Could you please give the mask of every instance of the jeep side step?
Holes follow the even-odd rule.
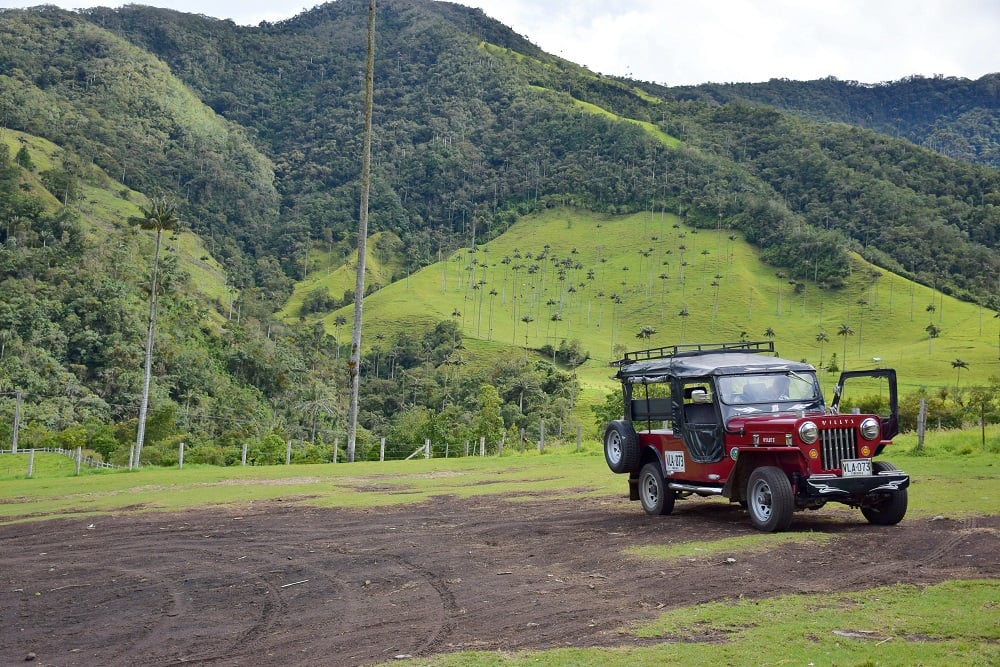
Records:
[[[669,489],[679,491],[695,493],[701,495],[721,495],[723,491],[722,487],[706,486],[702,486],[672,482],[668,482],[667,485]]]

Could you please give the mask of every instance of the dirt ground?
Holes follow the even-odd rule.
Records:
[[[467,649],[504,650],[633,645],[641,641],[618,631],[626,622],[653,618],[668,609],[732,597],[844,591],[902,582],[924,585],[957,578],[996,578],[1000,573],[997,552],[1000,517],[907,519],[894,528],[869,527],[858,512],[837,508],[796,514],[790,530],[826,533],[835,538],[824,547],[792,545],[761,555],[726,553],[666,562],[644,562],[621,555],[624,547],[715,539],[754,534],[745,513],[720,501],[680,501],[671,517],[649,517],[626,498],[516,501],[484,496],[466,500],[442,498],[416,505],[368,510],[317,509],[291,502],[256,503],[246,510],[200,510],[174,514],[125,513],[78,520],[65,519],[0,526],[0,665],[362,665]]]

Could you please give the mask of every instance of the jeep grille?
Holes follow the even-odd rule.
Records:
[[[846,429],[831,429],[821,431],[821,446],[822,468],[828,470],[841,468],[841,461],[846,458],[856,458],[856,437],[854,428]]]

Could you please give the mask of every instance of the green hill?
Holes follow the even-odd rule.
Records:
[[[924,387],[953,386],[959,380],[951,362],[958,358],[968,363],[960,382],[979,385],[1000,372],[1000,323],[991,311],[942,295],[853,256],[850,275],[841,289],[830,289],[809,280],[792,280],[761,260],[752,247],[730,229],[701,230],[680,224],[674,215],[654,213],[610,217],[574,209],[555,209],[521,220],[501,236],[470,253],[467,248],[373,294],[366,300],[364,338],[370,346],[375,331],[392,341],[438,320],[453,319],[468,338],[503,346],[508,354],[535,354],[544,346],[577,339],[592,358],[578,372],[585,387],[611,389],[609,362],[628,350],[680,343],[766,339],[769,329],[781,355],[826,367],[835,354],[839,368],[893,367],[898,369],[901,389],[908,392]],[[351,327],[352,308],[337,311]],[[931,340],[927,330],[929,323],[940,329],[938,337]],[[645,326],[656,330],[648,338],[637,336]],[[837,335],[844,323],[854,332],[849,335]],[[330,333],[335,314],[324,319]],[[816,337],[822,332],[829,338],[821,346]]]

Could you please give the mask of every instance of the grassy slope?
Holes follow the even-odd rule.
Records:
[[[341,299],[346,292],[354,293],[356,278],[356,250],[345,264],[330,252],[321,251],[315,248],[310,252],[309,261],[310,270],[307,278],[296,283],[292,293],[281,310],[277,313],[277,317],[290,321],[298,317],[303,301],[313,290],[325,288],[330,296],[335,299]],[[398,238],[390,233],[378,232],[369,237],[367,247],[365,272],[366,276],[365,285],[389,284],[396,265],[396,257],[388,258],[384,263],[381,254],[377,249],[383,237],[390,237],[398,242]],[[315,320],[316,316],[304,318]]]
[[[128,217],[141,215],[140,204],[146,204],[145,196],[122,185],[94,166],[89,166],[86,180],[79,183],[81,196],[74,204],[81,217],[81,222],[91,243],[96,246],[105,243],[114,227],[128,226]],[[179,255],[181,266],[190,276],[189,287],[207,301],[223,304],[227,301],[226,277],[222,268],[216,260],[210,257],[200,237],[190,231],[164,236],[167,249]],[[25,144],[36,169],[23,180],[31,194],[40,198],[53,212],[62,204],[44,188],[36,175],[60,165],[62,149],[43,138],[4,128],[0,133],[0,140],[7,143],[12,157]],[[153,232],[142,232],[149,236],[150,257],[152,252]]]
[[[873,267],[854,257],[852,274],[843,290],[822,290],[809,281],[800,295],[742,240],[729,238],[731,232],[674,227],[675,216],[650,212],[624,217],[607,217],[580,210],[555,209],[519,221],[500,237],[471,253],[466,249],[370,296],[365,303],[366,345],[377,330],[389,339],[454,316],[469,340],[470,353],[482,351],[486,342],[493,353],[522,354],[526,339],[529,349],[577,338],[593,358],[577,371],[585,390],[584,405],[601,399],[614,386],[607,363],[618,356],[615,346],[637,349],[669,344],[739,340],[742,331],[751,339],[765,340],[765,330],[771,327],[779,354],[819,365],[821,350],[815,336],[825,330],[830,341],[821,345],[824,364],[834,352],[842,362],[846,343],[847,368],[895,367],[904,394],[923,387],[954,386],[960,380],[951,362],[959,357],[970,365],[961,372],[961,385],[983,383],[998,373],[997,320],[986,312],[884,271],[876,282],[869,277]],[[552,259],[577,261],[582,268],[568,270],[563,282]],[[334,334],[333,319],[339,313],[352,320],[351,307],[325,317],[328,330]],[[931,342],[925,328],[932,321],[943,333]],[[657,330],[647,341],[635,336],[644,325]],[[844,322],[854,330],[854,336],[836,335]],[[823,373],[825,389],[831,388],[836,376]],[[547,259],[534,259],[549,244]],[[623,299],[621,305],[611,302],[615,292]],[[530,265],[540,267],[529,276]],[[677,315],[685,307],[690,316]]]

